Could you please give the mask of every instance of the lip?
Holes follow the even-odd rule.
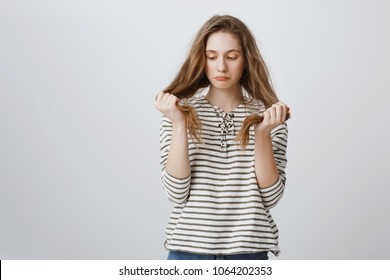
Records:
[[[219,81],[224,81],[230,78],[223,76],[217,76],[215,79]]]

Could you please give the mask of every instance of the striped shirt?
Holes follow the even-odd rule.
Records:
[[[191,169],[191,174],[186,178],[177,178],[167,173],[165,169],[172,135],[172,124],[164,115],[160,126],[161,162],[162,169],[161,178],[166,195],[173,204],[173,209],[166,230],[166,238],[165,245],[166,249],[202,254],[223,255],[251,253],[262,251],[269,251],[277,255],[280,251],[278,244],[278,230],[269,210],[277,204],[283,194],[286,179],[285,175],[287,138],[288,132],[286,122],[271,130],[273,151],[279,172],[279,178],[274,184],[266,188],[259,188],[256,177],[255,169],[254,131],[251,127],[249,144],[244,151],[234,139],[246,116],[250,114],[263,112],[266,108],[262,104],[256,106],[243,101],[235,110],[226,114],[216,107],[210,104],[204,96],[191,98],[190,103],[197,112],[202,126],[201,136],[204,143],[194,143],[189,136],[189,157]]]

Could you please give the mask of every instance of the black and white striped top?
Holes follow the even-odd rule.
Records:
[[[266,108],[262,104],[257,106],[243,102],[234,110],[227,114],[212,105],[202,96],[191,99],[190,103],[197,112],[202,125],[201,137],[204,143],[195,145],[189,136],[189,156],[191,168],[191,175],[186,178],[176,178],[166,172],[165,167],[169,151],[172,132],[172,125],[165,116],[162,120],[160,130],[162,178],[164,189],[169,199],[174,205],[166,231],[167,238],[165,244],[166,249],[203,254],[224,255],[270,251],[277,255],[280,251],[278,244],[278,229],[271,216],[269,210],[277,204],[283,194],[286,179],[285,175],[287,138],[287,125],[283,123],[271,131],[273,149],[280,176],[277,182],[267,188],[259,188],[255,175],[254,138],[253,126],[250,131],[250,140],[246,150],[241,150],[238,144],[234,139],[246,116],[250,114],[263,112]]]

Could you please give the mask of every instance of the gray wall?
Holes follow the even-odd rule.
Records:
[[[165,228],[171,207],[160,185],[159,146],[158,138],[160,114],[154,107],[154,95],[170,82],[181,64],[195,32],[213,14],[232,14],[243,20],[253,31],[271,71],[275,86],[280,98],[292,107],[292,118],[289,123],[287,187],[284,198],[272,212],[280,230],[281,259],[390,259],[389,193],[389,120],[390,6],[388,1],[205,1],[95,1],[89,0],[55,1],[44,0],[30,1],[0,0],[0,259],[163,259],[167,256],[163,245]]]

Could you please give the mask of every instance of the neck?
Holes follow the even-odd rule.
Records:
[[[242,102],[243,98],[240,86],[235,87],[227,89],[217,89],[211,86],[206,96],[206,98],[211,104],[216,106],[226,112],[229,112],[235,109]]]

